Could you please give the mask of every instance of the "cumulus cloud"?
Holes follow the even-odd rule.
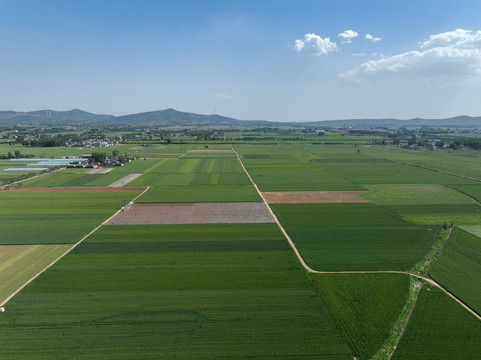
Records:
[[[357,37],[358,35],[358,33],[352,30],[346,30],[342,33],[338,34],[338,37],[342,38],[340,39],[341,43],[351,43],[353,38]]]
[[[337,44],[335,42],[331,42],[329,37],[323,38],[313,33],[314,34],[306,34],[303,40],[297,39],[295,42],[293,49],[298,52],[302,51],[312,55],[318,56],[322,54],[326,54],[330,52],[334,52],[338,50]]]
[[[377,42],[383,40],[379,37],[375,37],[372,35],[368,33],[365,35],[365,39],[370,40],[374,42]]]
[[[420,43],[421,48],[425,48],[437,45],[440,46],[454,44],[458,46],[473,47],[481,47],[481,31],[474,32],[469,30],[457,29],[458,30],[432,35],[430,36],[429,40]]]
[[[367,79],[401,76],[430,79],[467,78],[481,75],[481,31],[473,32],[459,29],[455,31],[431,35],[429,40],[419,43],[421,49],[410,51],[376,60],[370,60],[351,70],[340,74],[340,78],[358,82]]]

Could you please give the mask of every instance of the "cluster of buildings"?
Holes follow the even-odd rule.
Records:
[[[72,140],[68,140],[65,144],[65,146],[72,147],[82,147],[86,148],[101,147],[107,147],[112,146],[117,144],[118,142],[117,140],[105,138],[106,139],[92,139],[77,141]]]

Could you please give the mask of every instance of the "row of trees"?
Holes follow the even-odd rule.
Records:
[[[0,159],[12,159],[17,158],[15,159],[26,158],[32,158],[35,156],[31,154],[23,154],[19,151],[21,150],[15,150],[15,153],[9,152],[5,155],[6,154],[0,154]]]

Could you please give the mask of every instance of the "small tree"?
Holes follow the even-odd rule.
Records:
[[[112,155],[115,157],[118,157],[120,153],[119,154],[119,150],[116,149],[112,151]]]
[[[92,160],[96,162],[101,163],[101,164],[105,162],[106,158],[106,154],[102,152],[94,152],[96,153],[92,153]]]

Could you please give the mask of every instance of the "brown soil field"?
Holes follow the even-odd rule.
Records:
[[[148,187],[123,187],[119,188],[105,187],[51,187],[49,188],[17,188],[13,189],[3,190],[1,191],[18,192],[69,192],[76,191],[74,192],[81,191],[143,191]]]
[[[320,203],[365,203],[370,202],[357,195],[370,192],[368,191],[302,191],[290,192],[286,191],[284,192],[264,192],[262,193],[268,203]]]
[[[191,224],[224,223],[266,223],[275,222],[264,203],[258,202],[236,202],[234,203],[170,203],[148,204],[134,204],[129,208],[120,212],[106,223],[110,225],[131,224]]]

